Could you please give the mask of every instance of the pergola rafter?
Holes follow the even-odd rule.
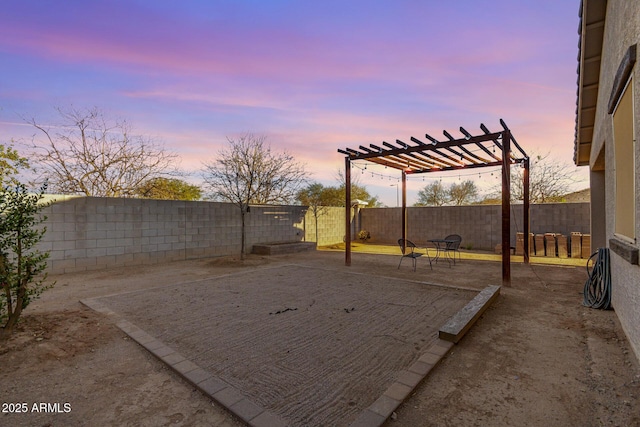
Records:
[[[447,131],[442,131],[446,140],[440,141],[425,133],[426,142],[412,136],[409,143],[396,139],[395,144],[383,141],[381,145],[370,144],[368,148],[360,144],[359,149],[346,148],[337,151],[345,155],[346,201],[346,234],[345,265],[351,265],[351,228],[350,217],[351,197],[350,187],[351,183],[351,161],[363,160],[401,171],[402,175],[402,237],[406,239],[406,175],[450,171],[473,168],[502,166],[502,223],[503,283],[510,284],[510,168],[511,164],[522,164],[525,171],[523,175],[524,201],[524,260],[529,263],[529,157],[517,142],[504,121],[499,119],[503,130],[492,133],[484,124],[480,124],[481,134],[473,135],[462,127],[458,128],[463,138],[456,138]]]

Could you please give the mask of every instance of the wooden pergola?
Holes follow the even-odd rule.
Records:
[[[500,119],[502,130],[498,132],[492,132],[484,125],[480,124],[481,134],[473,135],[461,126],[459,130],[464,137],[456,138],[445,130],[443,134],[446,140],[440,141],[425,133],[425,141],[414,137],[410,138],[410,143],[397,140],[393,143],[383,142],[380,146],[372,144],[367,147],[361,145],[356,149],[349,148],[337,150],[345,156],[346,203],[345,226],[345,265],[351,266],[351,161],[364,160],[401,171],[402,177],[402,224],[401,237],[406,240],[407,228],[406,181],[408,175],[459,170],[464,169],[502,166],[502,272],[503,284],[510,286],[510,260],[511,220],[510,185],[511,179],[510,168],[511,164],[521,164],[524,168],[523,178],[524,200],[523,218],[524,230],[524,262],[529,263],[529,157],[517,142],[504,121]]]

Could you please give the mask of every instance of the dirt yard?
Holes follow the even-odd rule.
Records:
[[[228,258],[201,260],[51,277],[58,283],[27,309],[18,331],[0,350],[0,425],[25,426],[118,426],[126,425],[229,426],[242,425],[121,332],[110,320],[84,307],[78,300],[192,281],[242,271],[252,271],[281,264],[293,264],[477,288],[500,283],[500,266],[496,263],[464,260],[456,266],[434,265],[433,272],[422,262],[414,274],[408,263],[397,271],[397,256],[353,254],[353,266],[345,267],[341,253],[319,252],[308,254],[250,258],[243,263]],[[501,426],[538,425],[553,426],[640,425],[640,369],[613,312],[582,308],[582,288],[586,275],[585,268],[513,265],[513,287],[503,289],[498,300],[395,414],[388,426]],[[299,282],[307,280],[302,273]]]

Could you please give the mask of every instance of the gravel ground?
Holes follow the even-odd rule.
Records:
[[[271,283],[273,271],[287,271],[287,282],[300,273],[299,284],[326,277],[353,277],[356,272],[382,283],[393,298],[403,293],[399,288],[417,281],[479,289],[500,282],[501,272],[499,263],[464,260],[455,266],[419,264],[417,273],[407,265],[397,270],[398,256],[353,254],[353,266],[345,268],[343,254],[320,251],[308,254],[250,258],[243,262],[229,257],[56,276],[57,284],[26,310],[22,324],[12,338],[0,348],[0,398],[4,411],[0,415],[0,425],[25,426],[112,426],[130,425],[235,426],[242,425],[123,334],[108,319],[82,306],[78,300],[198,281],[206,284],[212,277],[243,274]],[[503,288],[500,297],[472,329],[419,386],[387,424],[400,426],[537,425],[553,426],[640,425],[640,369],[613,311],[600,311],[582,307],[581,290],[586,277],[585,268],[512,265],[513,287]],[[325,311],[316,320],[333,315],[349,319],[378,307],[365,292],[344,293],[327,291],[325,306],[316,301],[307,314],[317,305]],[[311,300],[305,298],[286,303],[267,292],[259,299],[241,301],[249,309],[262,311],[265,319],[279,319],[289,315],[303,316]],[[371,366],[379,355],[367,353],[355,358]],[[244,342],[235,356],[240,364],[250,358],[237,355],[252,348]],[[413,306],[427,304],[408,291]],[[348,411],[334,424],[348,425]],[[271,398],[261,391],[255,395],[269,403]],[[316,329],[319,343],[330,344]],[[419,311],[414,307],[400,307],[406,312]],[[420,340],[408,339],[406,343],[422,345]],[[304,425],[322,425],[311,418]],[[177,299],[197,298],[189,293]],[[175,316],[184,316],[177,304]],[[238,362],[224,366],[230,372]],[[325,328],[340,325],[326,321]],[[238,383],[253,385],[241,377]],[[177,324],[182,318],[168,316]],[[308,274],[322,269],[322,274]]]

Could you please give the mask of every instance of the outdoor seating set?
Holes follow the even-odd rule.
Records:
[[[442,239],[431,239],[427,241],[435,246],[436,252],[435,257],[432,259],[429,253],[429,247],[425,247],[425,252],[418,252],[419,247],[411,241],[406,239],[399,239],[398,241],[402,254],[398,267],[399,269],[404,259],[409,258],[412,260],[413,270],[416,271],[417,263],[418,258],[426,255],[430,265],[433,270],[432,261],[438,262],[438,261],[442,256],[448,263],[450,267],[452,260],[455,266],[457,253],[458,262],[461,259],[459,250],[462,237],[456,234],[451,234]]]

